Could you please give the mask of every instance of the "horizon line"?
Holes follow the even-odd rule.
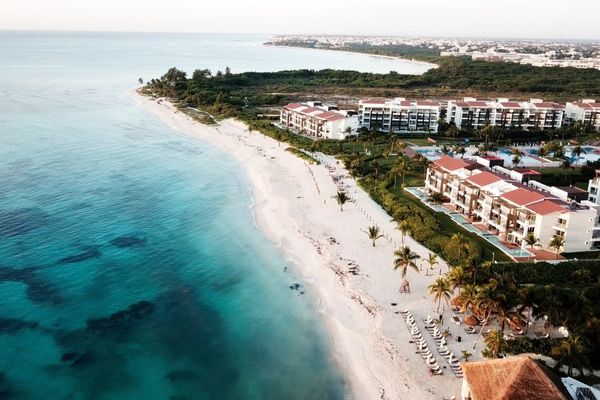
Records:
[[[600,42],[600,38],[579,38],[533,37],[488,36],[450,35],[446,36],[442,35],[431,36],[423,35],[406,35],[384,34],[370,34],[358,33],[354,34],[344,33],[278,33],[256,32],[220,32],[214,31],[210,32],[204,31],[156,31],[134,30],[130,31],[126,30],[97,30],[93,29],[89,30],[73,29],[8,29],[0,28],[0,32],[27,32],[50,33],[89,33],[142,34],[176,34],[219,35],[245,35],[280,36],[314,36],[337,37],[371,37],[376,38],[380,37],[391,38],[416,39],[449,39],[514,40],[532,41],[536,40],[543,41],[593,41]]]

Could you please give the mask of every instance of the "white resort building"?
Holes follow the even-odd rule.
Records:
[[[592,99],[584,99],[577,102],[567,102],[565,111],[566,117],[572,122],[580,122],[587,127],[591,127],[596,130],[600,130],[600,103]]]
[[[344,139],[350,135],[354,135],[359,127],[359,120],[356,111],[348,110],[344,110],[340,111],[336,105],[324,105],[320,102],[313,101],[305,103],[293,103],[285,105],[281,110],[280,115],[280,123],[281,125],[298,133],[316,138],[325,139]]]
[[[584,190],[574,187],[550,187],[534,180],[538,172],[530,170],[510,170],[498,165],[490,169],[474,161],[443,156],[431,164],[427,171],[425,185],[426,192],[430,195],[437,193],[442,194],[444,205],[453,212],[462,214],[466,222],[474,227],[483,234],[493,235],[506,244],[529,249],[524,239],[531,232],[539,241],[539,248],[553,252],[549,245],[554,236],[562,237],[565,242],[561,252],[587,251],[600,248],[600,205],[587,200],[589,194]]]
[[[461,100],[448,102],[446,117],[446,122],[455,124],[458,129],[480,129],[489,124],[503,129],[512,128],[527,130],[544,130],[557,129],[562,126],[565,112],[563,105],[552,102],[545,102],[540,99],[532,99],[528,102],[517,102],[506,99],[499,99],[491,101],[483,101],[468,97]]]
[[[390,131],[404,133],[437,133],[438,129],[438,122],[440,118],[443,107],[441,103],[435,101],[425,100],[408,100],[404,98],[396,98],[392,100],[381,98],[372,98],[359,101],[359,112],[360,126],[369,129],[374,128],[389,132]]]

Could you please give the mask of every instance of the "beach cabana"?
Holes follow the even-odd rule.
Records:
[[[526,355],[502,359],[463,363],[461,368],[464,373],[461,400],[567,400],[566,390],[557,378],[546,368]]]

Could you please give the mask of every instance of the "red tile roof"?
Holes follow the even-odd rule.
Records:
[[[435,101],[427,100],[417,100],[416,102],[417,106],[428,106],[439,107],[440,105],[440,103]]]
[[[487,172],[481,172],[481,173],[474,175],[467,179],[467,181],[481,188],[481,187],[486,186],[495,182],[502,180],[501,178],[491,173]]]
[[[469,164],[463,160],[450,157],[446,155],[442,155],[438,160],[433,161],[433,163],[442,168],[448,171],[454,171],[463,168],[467,167]]]
[[[582,108],[592,109],[596,109],[600,108],[600,103],[596,102],[592,103],[586,103],[578,102],[573,104]]]
[[[299,103],[292,103],[285,105],[284,108],[292,110],[302,107],[303,107],[303,105]]]
[[[484,101],[458,101],[457,100],[456,105],[462,107],[481,108],[487,108],[488,104]]]
[[[385,104],[386,100],[385,98],[368,98],[370,99],[361,100],[362,103],[367,104]]]
[[[539,201],[545,198],[545,196],[539,193],[523,188],[520,188],[513,191],[508,192],[500,196],[504,199],[517,205],[522,206]]]
[[[317,118],[324,119],[329,121],[333,121],[340,120],[345,118],[344,116],[338,113],[330,112],[323,112],[322,114],[316,115]]]
[[[502,102],[499,104],[505,108],[520,108],[520,107],[519,103],[515,102]]]
[[[526,206],[526,208],[538,214],[543,215],[553,214],[552,213],[565,211],[565,208],[551,201],[547,200],[544,200],[539,202],[531,204]]]
[[[555,109],[560,109],[564,108],[564,106],[560,104],[552,102],[541,102],[539,103],[532,103],[534,107],[540,109],[538,108]]]

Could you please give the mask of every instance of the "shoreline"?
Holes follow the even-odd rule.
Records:
[[[319,51],[333,51],[343,53],[357,55],[355,54],[369,56],[379,58],[398,60],[431,67],[429,69],[439,68],[439,65],[432,63],[424,61],[414,59],[402,58],[404,57],[375,54],[359,52],[346,50],[336,49],[315,48],[300,46],[280,45],[266,44],[269,42],[266,42],[261,45],[265,46],[278,47],[294,49],[321,50]],[[413,74],[417,76],[423,75],[426,71],[419,74]]]
[[[321,165],[309,165],[303,160],[286,151],[287,145],[255,132],[249,132],[243,123],[233,120],[222,121],[215,125],[202,125],[176,109],[166,100],[156,101],[131,90],[128,95],[139,107],[155,116],[172,129],[216,147],[236,160],[244,172],[253,200],[252,211],[258,226],[283,254],[308,286],[317,312],[325,325],[331,359],[341,372],[348,389],[354,399],[380,399],[391,400],[409,398],[413,400],[439,399],[459,396],[461,381],[449,373],[431,378],[421,357],[416,352],[407,328],[398,311],[409,308],[417,319],[435,314],[435,305],[425,289],[437,278],[437,269],[429,277],[409,270],[408,277],[414,290],[409,294],[399,294],[400,273],[393,270],[393,251],[400,246],[401,237],[390,217],[349,177],[343,180],[353,202],[345,204],[343,213],[331,197],[338,190],[324,164],[329,164],[339,174],[348,174],[333,158],[325,157]],[[378,241],[374,248],[364,231],[372,224],[378,225],[386,236]],[[430,252],[407,236],[406,245],[425,258]],[[351,273],[352,267],[357,267],[358,275]],[[442,262],[444,272],[447,266]]]

